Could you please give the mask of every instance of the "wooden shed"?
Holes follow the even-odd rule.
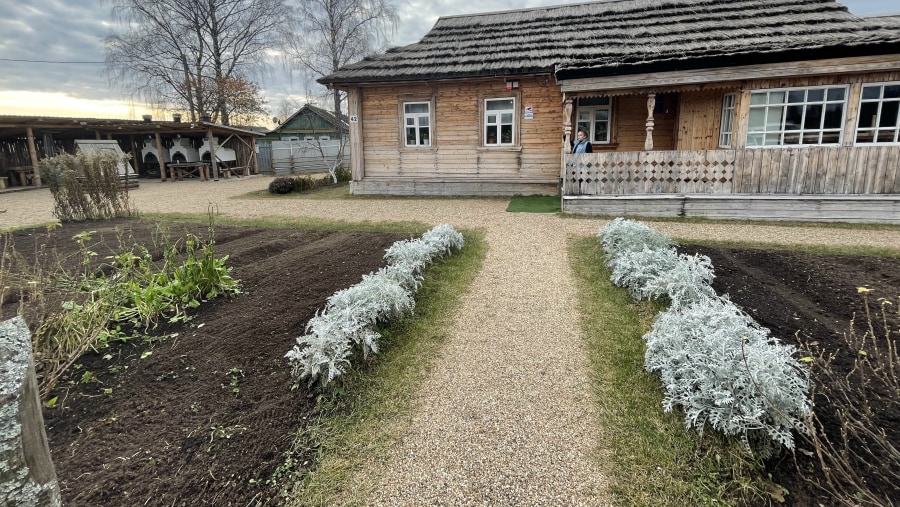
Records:
[[[832,0],[619,0],[440,18],[422,41],[346,66],[319,82],[348,91],[353,193],[412,194],[561,194],[564,211],[585,213],[900,222],[900,26],[895,18],[859,18]],[[570,154],[574,130],[586,129],[594,153]]]
[[[62,153],[75,153],[77,140],[115,140],[123,152],[130,154],[133,172],[142,177],[157,177],[166,180],[166,164],[172,160],[167,151],[176,146],[190,146],[195,151],[203,146],[205,139],[211,137],[220,139],[220,145],[229,149],[229,157],[220,167],[218,162],[223,157],[216,157],[217,164],[209,163],[214,172],[234,166],[247,168],[247,172],[256,172],[255,132],[208,122],[153,121],[152,118],[137,120],[0,115],[0,177],[5,184],[11,186],[31,185],[40,186],[41,181],[38,161]],[[162,158],[157,151],[159,146],[164,148]],[[234,150],[235,156],[230,156],[230,150]]]

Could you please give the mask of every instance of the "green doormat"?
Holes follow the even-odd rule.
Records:
[[[561,210],[561,200],[559,196],[544,196],[536,195],[526,196],[516,195],[511,198],[506,211],[511,212],[540,213],[559,213]]]

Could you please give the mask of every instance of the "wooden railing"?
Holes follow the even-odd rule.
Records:
[[[563,195],[640,195],[697,193],[720,194],[900,194],[900,146],[876,147],[817,147],[694,151],[655,151],[566,154],[563,181]]]

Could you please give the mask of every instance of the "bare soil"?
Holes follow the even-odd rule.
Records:
[[[182,325],[161,325],[154,334],[177,336],[150,344],[136,340],[87,354],[49,396],[60,401],[43,412],[65,506],[130,505],[167,506],[239,506],[280,504],[272,480],[315,401],[302,387],[294,390],[285,356],[307,321],[332,293],[358,282],[361,276],[382,266],[384,249],[405,236],[395,234],[318,232],[296,229],[274,229],[215,226],[217,256],[228,255],[233,276],[242,282],[243,294],[210,302],[193,312],[193,320]],[[687,246],[680,250],[710,255],[716,271],[715,286],[786,343],[817,341],[826,351],[840,346],[854,314],[865,310],[857,286],[875,288],[870,304],[876,307],[876,297],[896,298],[900,293],[900,259],[815,255],[786,251]],[[36,257],[42,247],[68,269],[78,269],[81,257],[72,236],[83,231],[94,231],[91,246],[99,260],[119,251],[120,238],[150,246],[155,223],[137,220],[68,224],[56,230],[21,230],[12,234],[17,251]],[[798,451],[796,464],[790,455],[770,463],[773,481],[789,489],[786,505],[833,505],[832,499],[805,479],[816,476],[816,462]],[[0,304],[0,318],[14,316],[20,303],[9,293]],[[170,225],[173,239],[188,230],[205,238],[205,225]],[[887,498],[900,498],[897,484],[871,484]],[[883,413],[879,416],[887,429],[900,427],[900,413]],[[815,411],[827,415],[835,409],[825,397],[815,399]],[[832,432],[838,432],[837,421],[827,418]],[[80,381],[88,370],[97,381]],[[40,312],[26,306],[26,318]]]
[[[733,248],[686,246],[679,249],[686,253],[700,253],[711,257],[716,277],[713,285],[718,294],[728,294],[733,301],[784,343],[800,346],[814,344],[808,348],[810,353],[847,351],[844,335],[849,332],[855,314],[854,326],[860,335],[865,332],[865,302],[857,288],[862,287],[873,289],[868,298],[870,311],[880,313],[879,297],[894,301],[888,323],[895,341],[900,334],[900,323],[896,309],[900,295],[900,259],[852,256],[818,255],[786,251],[737,249]],[[813,448],[802,439],[798,439],[798,451],[793,455],[788,454],[769,463],[767,472],[772,473],[773,481],[788,489],[785,505],[799,506],[836,505],[835,498],[809,481],[824,480],[818,461],[811,456]],[[827,396],[814,396],[814,411],[824,424],[826,433],[833,442],[840,442],[841,422],[835,415],[840,406]],[[874,407],[873,424],[885,429],[888,438],[895,447],[900,447],[900,414],[897,403]],[[868,487],[886,502],[900,500],[900,484],[870,480]],[[899,467],[899,463],[887,461],[870,464],[856,463],[863,477],[870,476],[871,467]],[[846,375],[853,361],[835,361],[831,366],[838,375]],[[813,368],[812,382],[820,384],[817,392],[827,391],[826,380]],[[858,400],[875,400],[874,392],[851,393]]]
[[[283,356],[303,333],[305,324],[334,292],[352,285],[384,264],[383,251],[405,235],[376,233],[336,233],[301,230],[215,226],[216,257],[228,255],[233,277],[241,281],[243,294],[209,302],[194,311],[191,322],[156,329],[153,335],[178,335],[152,344],[137,339],[86,354],[49,395],[59,400],[54,408],[45,408],[44,417],[64,505],[238,506],[278,504],[277,489],[270,481],[314,403],[302,386],[293,390],[290,369]],[[37,243],[76,270],[81,257],[72,236],[83,231],[93,231],[91,246],[99,259],[116,252],[120,236],[130,244],[152,244],[153,223],[135,220],[66,224],[48,234],[45,230],[20,231],[13,233],[17,252],[34,252]],[[170,227],[173,240],[187,230],[204,239],[207,233],[205,225],[174,225]],[[0,309],[5,319],[15,314],[18,303],[11,296]],[[91,372],[95,381],[81,382],[85,372]]]

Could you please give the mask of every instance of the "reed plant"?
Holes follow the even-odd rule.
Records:
[[[98,154],[63,154],[39,161],[40,169],[44,179],[51,191],[54,202],[54,215],[62,222],[78,221],[132,216],[135,212],[129,200],[128,188],[120,182],[118,167],[123,164],[127,164],[129,156],[107,152]]]

